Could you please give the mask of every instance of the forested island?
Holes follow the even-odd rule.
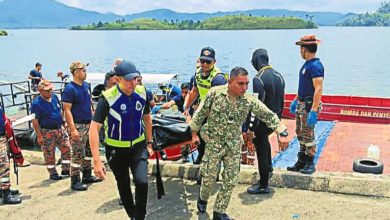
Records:
[[[72,26],[70,30],[244,30],[267,29],[303,29],[318,28],[312,20],[313,19],[304,19],[293,17],[274,17],[254,16],[250,15],[231,15],[227,16],[210,18],[203,21],[183,20],[184,21],[173,20],[169,21],[165,19],[161,21],[154,19],[138,19],[128,22],[123,19],[110,23],[104,23],[100,21],[89,25],[81,26]]]
[[[366,13],[351,17],[342,22],[337,25],[340,26],[390,26],[390,0],[389,2],[385,2],[381,4],[381,6],[376,12],[372,13]]]
[[[6,36],[9,34],[4,30],[0,30],[0,36]]]

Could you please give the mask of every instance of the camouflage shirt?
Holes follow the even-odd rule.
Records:
[[[243,143],[241,127],[250,111],[260,120],[264,122],[267,126],[274,130],[278,133],[282,132],[287,128],[280,121],[277,115],[268,109],[264,104],[251,94],[246,94],[233,100],[229,98],[227,85],[212,87],[205,98],[201,103],[190,123],[191,131],[201,131],[202,138],[209,144],[226,144],[233,149],[239,149]],[[207,123],[202,126],[202,122],[207,117]]]

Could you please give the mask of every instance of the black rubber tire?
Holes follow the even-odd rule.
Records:
[[[34,130],[29,136],[28,140],[30,143],[29,142],[30,146],[36,147],[40,147],[37,140],[37,136]]]
[[[353,163],[353,171],[363,173],[382,174],[383,172],[384,166],[382,162],[374,159],[366,158],[362,158],[364,159],[356,159]]]

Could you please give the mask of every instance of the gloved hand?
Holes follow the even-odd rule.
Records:
[[[308,113],[307,121],[307,125],[312,128],[314,128],[317,122],[318,115],[317,112],[316,112],[312,110]]]
[[[159,106],[155,106],[152,110],[152,114],[156,114],[160,111],[161,107],[161,105]]]
[[[294,100],[290,105],[290,113],[292,114],[296,114],[298,101],[296,100]]]

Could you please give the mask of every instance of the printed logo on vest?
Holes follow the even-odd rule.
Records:
[[[138,100],[136,103],[136,110],[139,111],[142,109],[142,105]]]
[[[305,74],[306,70],[305,68],[304,68],[301,73],[303,76]]]
[[[121,104],[120,107],[121,110],[124,111],[126,110],[126,105],[125,104]]]

